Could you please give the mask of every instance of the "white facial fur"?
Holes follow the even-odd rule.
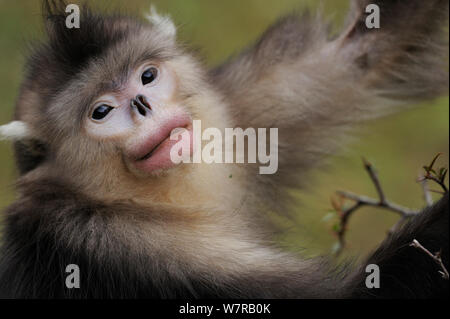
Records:
[[[85,126],[88,135],[92,138],[102,142],[109,141],[114,143],[124,154],[126,158],[135,159],[150,151],[155,139],[161,138],[162,131],[166,130],[168,125],[179,122],[181,126],[190,121],[190,115],[175,97],[176,87],[176,76],[169,66],[163,63],[158,65],[147,63],[136,69],[129,79],[124,88],[116,92],[111,92],[98,98],[93,105]],[[144,116],[138,113],[130,104],[137,95],[145,96],[152,109]],[[113,108],[106,117],[99,121],[91,119],[92,111],[103,103]],[[158,73],[154,81],[146,85],[142,84],[141,75],[150,67],[157,67]]]
[[[128,82],[125,89],[117,93],[112,92],[99,97],[94,104],[91,111],[90,116],[95,108],[102,104],[106,104],[115,108],[102,120],[97,122],[88,117],[86,127],[88,134],[92,137],[103,140],[106,139],[114,139],[120,137],[126,137],[137,133],[142,124],[146,124],[145,121],[149,122],[154,121],[154,117],[171,104],[175,88],[175,81],[174,76],[165,66],[155,66],[158,70],[158,75],[154,82],[144,86],[141,81],[141,75],[147,68],[155,65],[149,64],[145,64],[139,68],[133,73]],[[153,116],[148,119],[137,117],[130,106],[131,99],[135,98],[139,94],[145,95],[153,110]]]

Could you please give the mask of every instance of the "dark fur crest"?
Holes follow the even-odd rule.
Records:
[[[54,94],[76,75],[92,60],[99,57],[110,49],[115,44],[125,39],[128,34],[139,29],[139,24],[127,18],[118,15],[112,16],[96,13],[83,4],[80,10],[80,28],[74,28],[70,29],[66,27],[66,18],[69,13],[65,13],[66,4],[63,0],[49,0],[44,2],[43,8],[48,41],[37,47],[28,65],[28,75],[33,81],[42,76],[51,83],[45,81],[45,86],[51,87]]]

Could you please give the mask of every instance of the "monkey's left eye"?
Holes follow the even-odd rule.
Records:
[[[146,85],[153,82],[156,78],[158,74],[158,70],[154,67],[151,67],[144,71],[144,72],[141,77],[142,84],[145,85]]]
[[[114,107],[109,106],[105,104],[102,104],[96,108],[92,114],[92,119],[95,120],[101,120],[106,117],[113,108]]]

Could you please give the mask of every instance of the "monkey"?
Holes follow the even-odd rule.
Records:
[[[19,176],[17,183],[18,198],[4,212],[0,261],[0,298],[385,298],[449,298],[448,282],[442,279],[432,259],[408,245],[415,238],[431,251],[442,250],[443,263],[448,266],[448,194],[408,222],[387,239],[361,264],[336,266],[326,257],[307,259],[285,251],[274,243],[265,218],[267,212],[283,213],[289,210],[290,188],[302,189],[305,183],[304,175],[329,154],[336,152],[355,123],[390,114],[411,103],[434,98],[448,93],[448,48],[445,27],[448,22],[448,0],[411,1],[353,0],[342,32],[333,35],[322,17],[310,12],[288,15],[271,26],[254,44],[217,67],[207,68],[186,45],[177,40],[177,29],[170,18],[152,11],[145,21],[131,16],[98,12],[84,5],[80,14],[80,28],[66,28],[66,3],[61,0],[43,0],[43,9],[47,38],[33,46],[25,65],[25,74],[17,100],[13,122],[0,128],[1,136],[13,140]],[[278,171],[274,174],[259,174],[257,164],[174,164],[168,153],[176,143],[168,137],[175,128],[182,128],[190,135],[194,119],[201,119],[203,127],[226,128],[278,128]],[[369,264],[379,265],[383,283],[379,289],[367,289],[365,267]],[[365,7],[375,3],[380,9],[382,28],[367,29]],[[74,264],[80,268],[80,289],[66,288],[66,266]],[[188,141],[184,146],[191,151],[195,147]]]

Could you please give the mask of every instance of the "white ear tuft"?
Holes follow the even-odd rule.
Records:
[[[169,15],[165,16],[159,15],[154,6],[155,5],[151,5],[150,12],[150,14],[147,14],[146,17],[149,22],[156,27],[167,36],[175,39],[177,31],[175,25]]]
[[[13,121],[5,125],[0,126],[0,140],[3,139],[16,141],[17,140],[21,140],[26,138],[30,136],[30,130],[28,126],[25,122],[21,121]]]

